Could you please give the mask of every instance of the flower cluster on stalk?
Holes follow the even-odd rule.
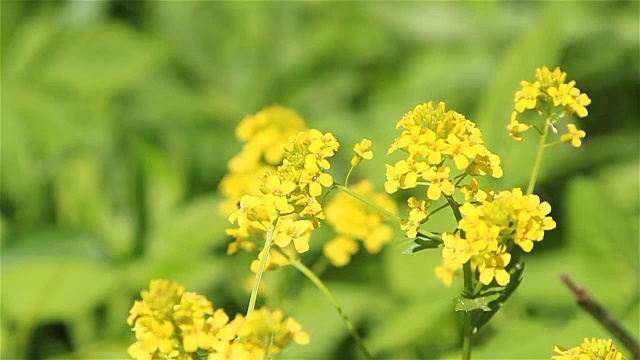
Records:
[[[581,345],[568,349],[558,346],[555,347],[554,351],[560,355],[553,355],[551,360],[626,360],[626,357],[619,351],[614,346],[611,339],[601,339],[593,338],[590,340],[586,337]]]
[[[451,284],[454,276],[468,261],[482,284],[487,285],[494,281],[500,285],[507,285],[511,279],[507,269],[515,246],[526,252],[531,251],[534,242],[541,241],[545,231],[555,228],[555,223],[549,216],[551,206],[534,195],[523,195],[519,188],[498,192],[480,186],[479,176],[487,175],[497,178],[503,176],[499,157],[491,152],[483,145],[482,134],[472,121],[452,110],[446,111],[444,102],[435,106],[430,102],[418,106],[399,121],[396,127],[404,130],[391,146],[388,153],[400,150],[407,156],[393,165],[387,165],[387,179],[384,187],[390,194],[402,189],[425,187],[424,197],[411,196],[408,200],[408,217],[401,221],[401,228],[409,238],[416,238],[420,233],[420,226],[429,220],[431,205],[444,196],[448,204],[459,211],[460,217],[455,231],[442,233],[438,239],[442,244],[442,265],[435,269],[436,275],[447,285]]]
[[[552,125],[565,116],[574,114],[581,118],[588,116],[586,107],[591,103],[591,99],[577,88],[574,80],[566,82],[567,73],[561,71],[558,67],[551,71],[546,67],[536,69],[535,82],[529,82],[524,80],[520,82],[521,88],[515,93],[514,102],[514,110],[511,115],[510,122],[507,128],[513,138],[519,141],[524,141],[523,134],[536,125],[518,119],[519,115],[529,110],[534,110],[548,118]],[[576,124],[568,123],[567,132],[561,135],[560,142],[570,142],[575,147],[581,146],[581,140],[587,134],[582,130],[577,129]]]
[[[294,342],[302,345],[309,343],[309,337],[293,318],[285,318],[280,310],[272,311],[262,308],[246,316],[239,314],[231,321],[223,309],[214,309],[212,303],[202,295],[185,291],[184,287],[177,283],[164,280],[152,280],[148,289],[141,292],[142,300],[135,301],[127,321],[135,333],[136,342],[128,348],[129,355],[136,359],[199,359],[198,352],[205,352],[209,360],[243,359],[247,360],[260,359],[277,354],[285,347]]]
[[[541,241],[544,236],[544,231],[554,229],[556,224],[548,215],[552,209],[547,202],[541,202],[537,195],[523,195],[521,189],[515,188],[511,191],[501,191],[476,204],[466,202],[459,208],[462,218],[457,225],[458,233],[443,233],[442,238],[444,243],[443,254],[443,265],[435,269],[437,275],[447,285],[451,284],[453,274],[462,268],[464,264],[471,260],[471,269],[476,269],[479,275],[479,280],[483,285],[488,285],[495,279],[498,285],[505,286],[510,282],[510,275],[506,268],[510,262],[514,245],[527,253],[531,251],[535,242]]]
[[[298,254],[308,251],[311,230],[318,227],[321,219],[325,217],[321,201],[322,189],[333,185],[333,177],[325,171],[330,168],[329,158],[333,156],[340,146],[332,133],[323,133],[313,128],[291,136],[285,145],[280,147],[282,155],[282,162],[277,168],[268,170],[259,178],[258,188],[261,192],[257,196],[246,194],[241,197],[238,208],[228,218],[231,223],[236,223],[238,227],[227,230],[228,234],[234,236],[237,243],[264,241],[266,234],[271,227],[275,226],[273,238],[275,244],[284,249],[292,245]],[[231,250],[245,246],[239,245]]]

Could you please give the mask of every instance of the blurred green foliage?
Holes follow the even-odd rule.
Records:
[[[520,79],[532,79],[535,67],[560,65],[592,99],[588,117],[578,125],[588,132],[582,148],[556,147],[547,152],[537,193],[551,203],[558,227],[528,258],[522,286],[476,340],[474,358],[549,358],[554,345],[577,346],[584,337],[608,335],[574,303],[573,297],[557,278],[564,271],[590,291],[637,337],[639,316],[639,76],[638,1],[625,2],[242,2],[135,2],[123,1],[2,1],[1,249],[2,253],[1,358],[124,358],[133,336],[125,322],[129,307],[151,278],[165,277],[208,296],[216,307],[225,307],[229,313],[245,311],[251,255],[225,256],[227,219],[218,210],[217,185],[226,170],[226,162],[239,148],[233,129],[241,118],[275,102],[298,110],[310,126],[334,133],[345,149],[332,172],[340,180],[347,170],[351,145],[364,136],[373,140],[376,158],[360,167],[354,176],[373,179],[382,190],[385,149],[394,137],[394,122],[420,102],[441,100],[479,124],[489,148],[502,157],[506,176],[492,185],[503,188],[526,185],[536,144],[533,138],[521,145],[509,140],[505,128]],[[347,268],[327,270],[323,277],[364,335],[369,348],[380,358],[457,358],[461,338],[452,300],[460,289],[443,287],[433,274],[439,252],[402,255],[399,245],[390,245],[378,256],[359,254]],[[336,312],[293,268],[266,274],[267,302],[295,317],[311,335],[311,345],[288,348],[280,358],[348,359],[359,356]],[[320,256],[326,233],[318,232],[304,261],[312,265]]]

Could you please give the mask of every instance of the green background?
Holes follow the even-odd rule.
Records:
[[[227,220],[217,211],[221,198],[216,189],[230,159],[240,148],[233,131],[242,118],[274,103],[296,109],[311,127],[333,132],[344,147],[331,169],[336,180],[345,176],[353,144],[364,136],[373,139],[375,158],[359,167],[354,177],[372,179],[382,191],[386,148],[398,133],[392,129],[403,114],[421,102],[442,100],[477,123],[490,150],[502,157],[505,176],[494,187],[526,186],[537,141],[532,135],[523,145],[509,140],[506,128],[520,79],[533,80],[535,67],[559,65],[592,100],[588,117],[577,122],[588,133],[582,147],[558,146],[547,151],[536,193],[551,203],[558,226],[527,258],[523,284],[489,325],[478,334],[474,358],[549,358],[555,345],[575,346],[585,337],[609,335],[577,306],[570,292],[558,279],[564,271],[586,288],[637,338],[639,318],[639,45],[638,2],[255,2],[1,1],[1,254],[1,358],[126,358],[126,347],[135,340],[125,321],[129,308],[150,279],[161,277],[181,282],[190,290],[200,292],[231,314],[245,311],[250,254],[225,255]],[[357,254],[348,268],[328,269],[322,276],[358,327],[375,357],[391,359],[459,358],[460,327],[452,306],[461,281],[446,289],[432,274],[440,256],[438,251],[401,255],[401,235],[379,255]],[[360,357],[340,318],[318,291],[291,268],[266,274],[267,304],[297,318],[313,339],[309,346],[291,346],[279,358],[347,359]],[[320,230],[303,260],[308,264],[316,262],[330,233]]]

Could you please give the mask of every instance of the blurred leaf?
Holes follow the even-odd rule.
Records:
[[[630,216],[620,209],[609,195],[610,189],[609,183],[616,183],[616,179],[606,176],[606,181],[600,181],[583,177],[577,178],[570,183],[567,190],[567,212],[566,217],[567,237],[570,241],[570,250],[580,255],[579,260],[588,279],[574,279],[577,283],[582,283],[597,298],[605,304],[614,304],[623,299],[628,299],[633,294],[637,294],[639,290],[638,279],[638,240],[636,231],[630,224],[638,221],[638,215]],[[592,280],[603,276],[610,280],[605,282]]]
[[[2,268],[3,286],[10,289],[20,289],[20,291],[6,291],[2,293],[2,304],[4,315],[10,317],[22,325],[32,325],[36,322],[45,322],[51,320],[62,320],[76,317],[95,309],[113,289],[116,280],[109,268],[103,265],[84,260],[59,258],[60,259],[26,259]]]
[[[43,75],[43,81],[48,84],[65,86],[74,90],[81,94],[108,94],[125,88],[144,78],[162,58],[159,54],[159,50],[151,38],[141,38],[128,28],[114,22],[112,23],[99,23],[77,29],[69,29],[57,44],[55,50],[51,50],[52,56]]]
[[[185,170],[181,168],[179,163],[169,157],[169,154],[160,150],[159,148],[140,143],[138,147],[143,164],[144,182],[144,196],[146,209],[149,225],[152,227],[159,226],[164,222],[169,220],[184,196],[185,188]]]

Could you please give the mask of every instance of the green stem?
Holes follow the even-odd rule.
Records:
[[[463,346],[462,359],[467,360],[471,359],[471,355],[473,335],[473,320],[471,311],[464,312],[463,325]],[[463,266],[463,271],[464,287],[463,296],[474,297],[473,272],[471,266],[470,261],[467,261]],[[445,196],[446,199],[453,212],[456,219],[459,222],[462,218],[458,205],[451,196]]]
[[[345,179],[344,183],[344,187],[347,188],[348,186],[348,182],[351,174],[354,169],[354,165],[353,167],[352,165],[348,172]]]
[[[262,257],[260,261],[258,270],[256,273],[255,281],[252,290],[248,307],[246,316],[252,313],[255,307],[258,292],[262,276],[265,270],[266,264],[270,249],[273,238],[274,231],[280,214],[276,214],[268,231],[266,237],[265,242],[262,253]]]
[[[526,194],[532,194],[534,189],[541,165],[546,142],[549,132],[551,117],[546,117],[544,127],[540,140],[536,157],[534,165],[532,172],[527,189]]]
[[[292,265],[293,266],[310,280],[328,299],[342,318],[350,334],[356,343],[363,355],[368,359],[374,359],[365,346],[363,341],[357,332],[352,322],[329,290],[321,280],[307,267],[297,259],[290,257],[282,251],[281,253],[287,256]]]
[[[373,208],[382,213],[388,217],[398,222],[402,219],[397,215],[392,213],[358,194],[342,185],[334,183],[334,187],[342,191],[359,200]]]

